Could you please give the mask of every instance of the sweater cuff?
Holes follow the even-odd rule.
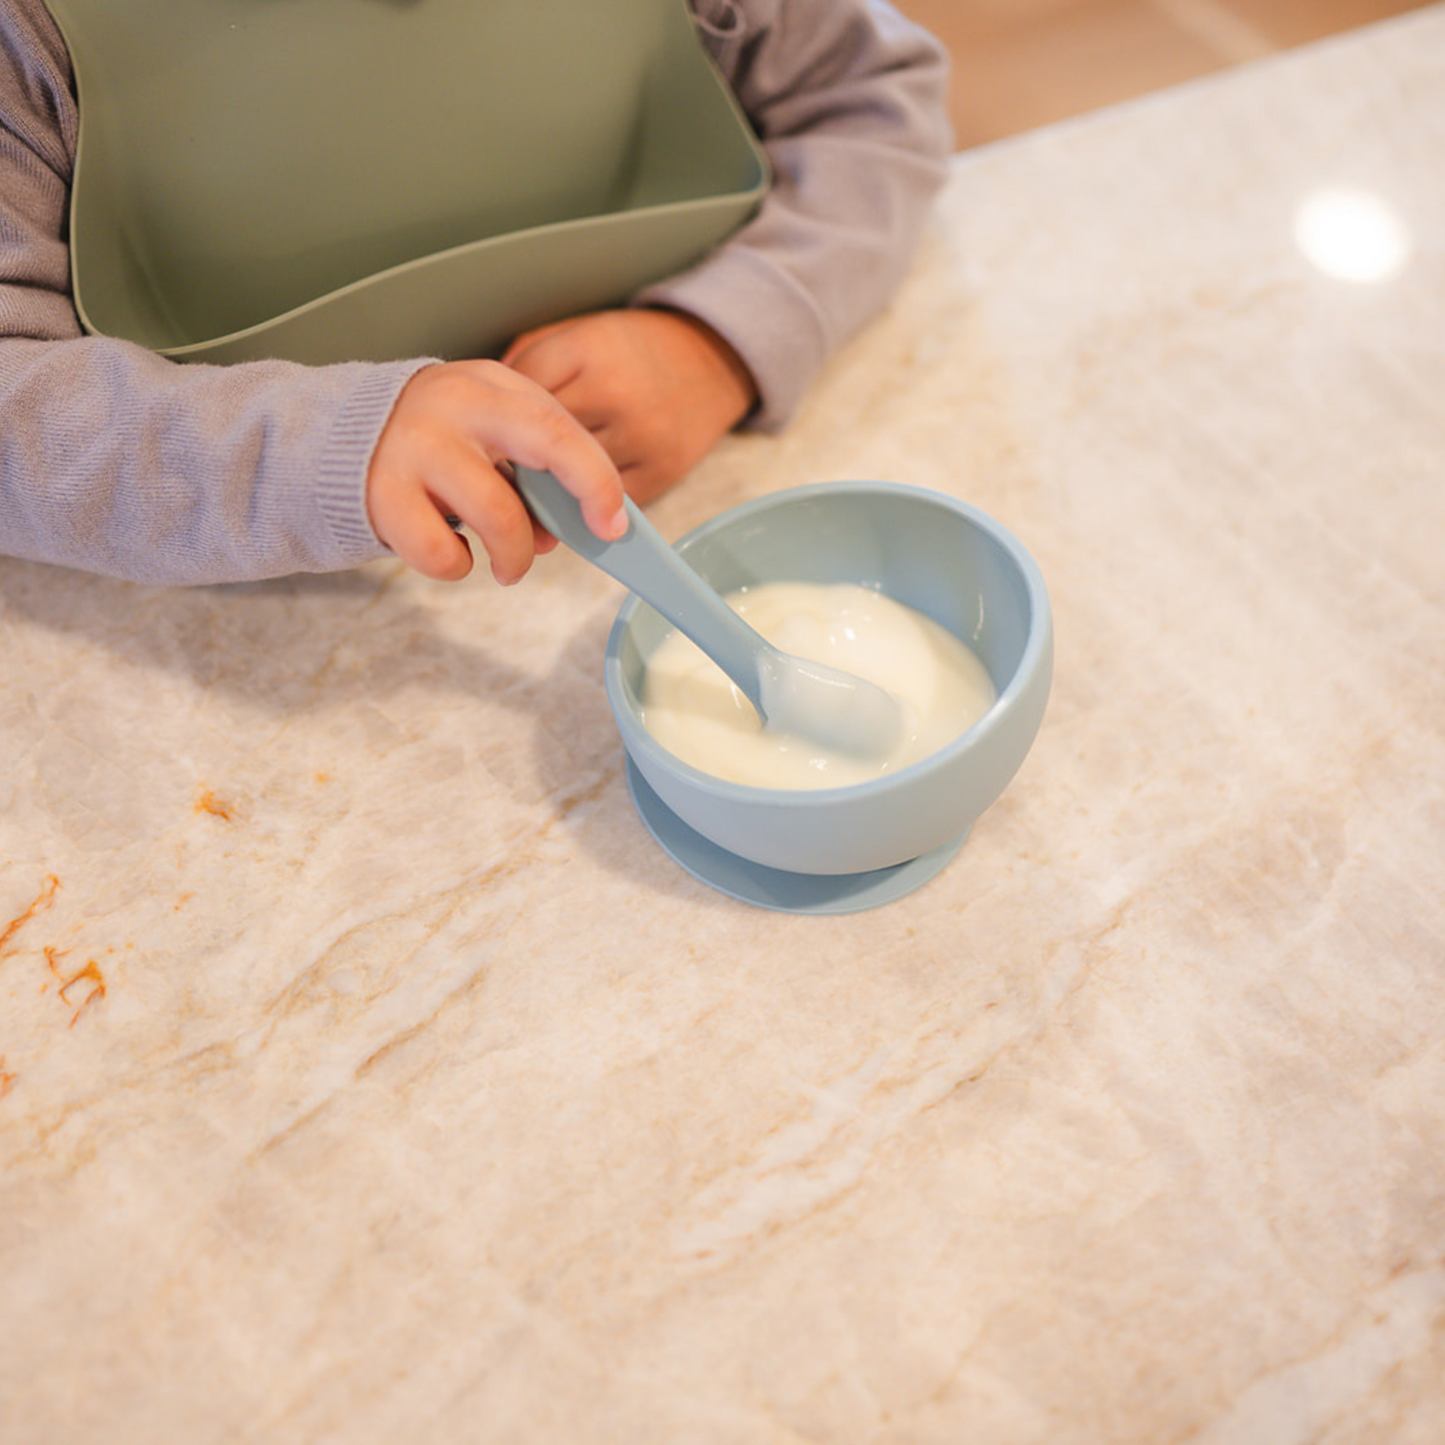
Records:
[[[362,367],[362,379],[338,411],[318,463],[315,481],[317,503],[335,554],[329,565],[342,570],[390,554],[370,524],[366,503],[366,479],[371,456],[403,386],[419,371],[434,362],[430,357]]]

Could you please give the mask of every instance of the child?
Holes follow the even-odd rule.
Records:
[[[446,521],[458,516],[481,542],[498,582],[515,583],[552,541],[534,528],[504,474],[505,461],[551,470],[581,499],[588,522],[602,537],[620,534],[623,490],[644,501],[674,483],[733,426],[781,427],[829,353],[881,307],[902,276],[941,178],[950,142],[944,107],[946,60],[934,40],[879,0],[692,0],[695,24],[770,155],[775,181],[755,217],[694,268],[647,288],[625,308],[567,319],[517,338],[500,360],[351,363],[313,367],[275,359],[220,367],[174,363],[123,340],[84,334],[70,293],[66,214],[79,125],[68,54],[43,0],[0,0],[0,553],[154,583],[210,583],[352,567],[391,551],[428,576],[456,580],[471,570],[470,545]]]

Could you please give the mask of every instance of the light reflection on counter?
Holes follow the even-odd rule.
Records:
[[[1400,213],[1379,195],[1363,189],[1327,187],[1307,195],[1295,216],[1294,235],[1297,246],[1310,263],[1331,278],[1364,284],[1382,282],[1398,274],[1408,262],[1414,241]]]

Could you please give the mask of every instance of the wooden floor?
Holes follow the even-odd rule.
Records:
[[[973,146],[1181,82],[1308,41],[1422,7],[1426,0],[893,0],[897,7],[944,39],[955,59],[953,114],[959,148]]]

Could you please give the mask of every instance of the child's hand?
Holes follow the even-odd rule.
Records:
[[[503,361],[551,392],[599,440],[620,470],[629,495],[645,503],[677,481],[750,411],[757,397],[750,373],[729,345],[706,325],[680,313],[644,308],[593,313],[540,328],[515,339]]]
[[[550,551],[556,541],[534,524],[519,495],[496,467],[502,460],[553,473],[580,499],[587,524],[601,537],[612,541],[626,531],[622,482],[603,448],[548,392],[496,361],[466,361],[431,365],[416,373],[402,390],[373,453],[366,480],[367,510],[379,539],[425,576],[456,581],[472,570],[471,547],[448,525],[448,516],[458,517],[482,540],[496,580],[505,585],[521,580],[538,552]]]

